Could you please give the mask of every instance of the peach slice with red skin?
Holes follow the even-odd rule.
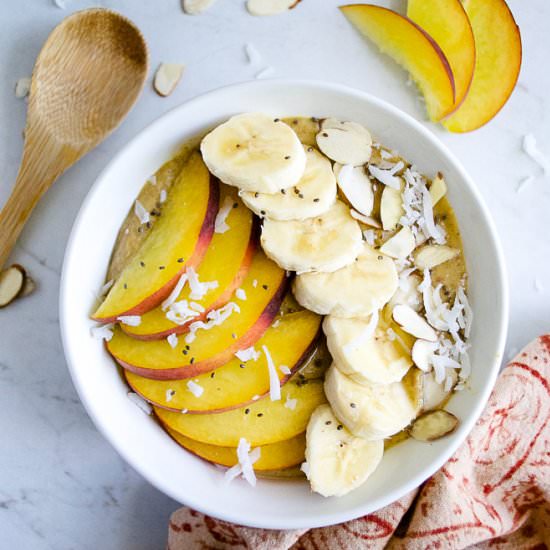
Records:
[[[455,89],[453,75],[448,61],[441,49],[429,34],[408,18],[386,8],[368,4],[357,4],[339,7],[346,17],[363,35],[375,43],[383,53],[386,53],[407,70],[424,95],[429,118],[433,121],[438,121],[452,110],[455,103]]]
[[[159,305],[170,293],[185,270],[189,267],[195,267],[200,264],[213,235],[215,218],[218,211],[219,201],[219,184],[209,173],[199,153],[193,153],[184,166],[177,180],[169,191],[169,197],[161,215],[135,255],[122,272],[105,299],[91,318],[101,322],[113,322],[120,316],[141,315]]]
[[[258,248],[248,273],[241,287],[246,296],[246,300],[236,300],[241,313],[235,311],[221,324],[207,330],[201,329],[197,330],[195,340],[186,344],[186,336],[180,336],[177,344],[173,349],[166,340],[137,340],[126,334],[117,326],[111,339],[106,345],[108,350],[117,362],[126,369],[148,378],[164,380],[190,378],[217,368],[231,360],[236,352],[250,347],[261,337],[271,324],[278,312],[288,286],[286,274]]]
[[[465,0],[463,4],[473,29],[476,47],[476,61],[473,78],[468,94],[460,107],[442,123],[449,131],[462,133],[474,130],[482,126],[494,117],[506,103],[516,84],[520,71],[522,56],[522,48],[520,31],[508,6],[503,0]]]
[[[407,0],[407,16],[431,36],[440,47],[448,60],[454,77],[455,89],[455,108],[461,104],[467,94],[473,77],[476,54],[476,50],[473,31],[467,14],[460,0]]]
[[[154,410],[157,417],[164,426],[184,436],[207,444],[231,447],[237,447],[240,438],[244,438],[253,446],[264,445],[290,439],[304,432],[313,411],[326,401],[322,380],[311,380],[304,384],[288,383],[281,389],[281,399],[273,402],[268,396],[244,407],[220,413],[194,415],[184,414],[155,407]],[[294,409],[285,405],[289,399],[296,400]]]
[[[187,387],[187,380],[151,380],[125,370],[126,380],[132,389],[154,405],[170,410],[178,411],[187,410],[188,414],[221,412],[240,407],[252,402],[254,398],[263,397],[269,393],[270,387],[269,373],[266,356],[263,352],[258,360],[243,363],[236,357],[213,372],[200,375],[193,380],[204,390],[200,397],[195,396]],[[312,353],[318,338],[321,317],[307,310],[277,316],[276,321],[255,344],[255,349],[260,350],[266,345],[275,366],[280,383],[282,387]],[[289,369],[280,370],[280,366],[285,366]]]
[[[179,334],[187,332],[191,323],[206,320],[208,312],[223,306],[230,300],[232,295],[245,279],[257,246],[258,232],[252,213],[240,200],[235,189],[222,184],[220,191],[220,206],[231,202],[233,206],[226,219],[228,230],[222,233],[215,232],[203,258],[196,271],[200,281],[215,281],[219,284],[217,288],[209,290],[202,299],[194,300],[190,298],[191,290],[189,284],[185,285],[176,300],[194,301],[203,307],[204,311],[186,323],[179,325],[166,318],[166,312],[159,306],[144,314],[138,326],[121,325],[122,329],[128,334],[137,339],[149,340],[165,338],[170,334]]]
[[[260,446],[261,452],[259,459],[253,465],[254,471],[269,471],[289,468],[304,461],[306,441],[304,432],[292,438],[278,442]],[[232,467],[238,463],[236,447],[225,447],[207,444],[188,438],[169,428],[165,427],[167,432],[180,446],[199,457],[211,463],[227,467]]]

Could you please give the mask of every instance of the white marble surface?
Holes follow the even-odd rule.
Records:
[[[1,548],[36,549],[155,549],[164,547],[168,516],[178,505],[157,491],[126,465],[96,431],[79,402],[66,369],[59,336],[57,306],[59,278],[67,236],[81,202],[100,170],[137,131],[172,107],[200,93],[228,83],[250,79],[267,64],[274,68],[274,76],[326,79],[360,88],[382,97],[422,120],[425,114],[413,88],[404,86],[408,76],[359,38],[336,9],[339,0],[304,0],[294,12],[274,18],[254,18],[246,14],[242,0],[221,0],[207,13],[198,17],[184,16],[177,0],[105,0],[98,5],[115,8],[138,23],[150,45],[152,68],[162,61],[183,62],[187,67],[183,80],[171,98],[158,98],[148,85],[139,102],[116,133],[63,176],[36,209],[12,258],[27,267],[38,282],[38,292],[0,311],[0,435],[0,544]],[[457,154],[477,182],[494,216],[504,246],[511,285],[511,316],[508,354],[550,327],[550,180],[521,150],[521,137],[530,131],[536,136],[543,151],[550,155],[550,73],[544,68],[548,65],[550,5],[545,0],[509,1],[523,32],[524,60],[518,86],[509,103],[492,123],[470,135],[451,135],[432,125],[428,127]],[[26,104],[12,94],[16,79],[30,74],[35,57],[51,28],[71,11],[98,4],[85,0],[66,0],[67,10],[56,9],[51,0],[5,0],[0,3],[0,206],[8,198],[20,159]],[[251,41],[263,56],[263,63],[254,68],[246,63],[243,43]],[[520,179],[532,174],[537,179],[520,193],[515,192]],[[402,3],[395,0],[391,5],[402,9]]]

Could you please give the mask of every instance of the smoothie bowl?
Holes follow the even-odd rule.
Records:
[[[336,85],[296,81],[265,81],[227,87],[192,100],[159,119],[125,147],[99,177],[79,213],[67,248],[60,298],[62,336],[71,375],[89,415],[121,455],[154,485],[179,501],[208,514],[240,524],[281,529],[322,526],[361,516],[388,504],[420,484],[444,463],[468,434],[489,396],[501,362],[507,321],[507,298],[503,260],[492,223],[475,187],[459,164],[425,128],[398,110],[363,93]]]

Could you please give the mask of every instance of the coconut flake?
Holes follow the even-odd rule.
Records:
[[[107,323],[109,324],[104,324],[96,326],[91,327],[90,332],[92,337],[96,339],[101,340],[110,341],[113,336],[114,323]]]
[[[235,355],[240,361],[245,362],[252,360],[257,361],[260,356],[260,352],[255,350],[254,346],[237,351]]]
[[[247,299],[246,292],[241,288],[240,288],[236,290],[235,294],[238,299],[243,300],[243,301]]]
[[[205,311],[205,307],[200,304],[196,302],[190,302],[189,305],[190,308],[195,311],[200,313],[204,313]]]
[[[306,476],[307,479],[309,479],[310,469],[310,467],[307,461],[301,464],[300,469]]]
[[[297,405],[298,400],[295,398],[290,398],[290,395],[287,394],[287,396],[286,400],[284,404],[284,407],[289,409],[290,410],[295,410]]]
[[[426,186],[423,186],[422,190],[423,204],[423,211],[425,227],[427,232],[427,236],[432,237],[436,243],[441,244],[445,243],[445,235],[441,227],[437,226],[434,221],[433,215],[432,198]]]
[[[234,302],[229,302],[224,306],[216,310],[210,310],[207,314],[206,321],[196,321],[190,324],[189,328],[190,332],[186,335],[185,340],[188,345],[196,339],[196,332],[201,329],[204,330],[209,330],[216,326],[220,325],[235,312],[240,313],[240,307]],[[204,312],[204,308],[198,304],[193,305],[200,307]]]
[[[166,318],[172,322],[178,325],[183,325],[187,323],[200,314],[196,310],[191,309],[187,301],[188,300],[181,300],[170,305],[166,314]]]
[[[24,77],[17,80],[15,87],[15,94],[16,98],[20,99],[28,96],[30,90],[31,82],[31,77]]]
[[[401,178],[394,175],[404,167],[404,163],[400,161],[391,168],[389,169],[382,169],[378,167],[371,164],[368,168],[370,174],[376,179],[380,182],[389,187],[399,190],[401,187]]]
[[[107,293],[113,285],[114,284],[114,280],[112,279],[108,281],[100,288],[98,296],[100,298],[106,295]]]
[[[250,452],[250,443],[244,438],[240,438],[237,448],[237,453],[238,463],[227,470],[224,476],[226,484],[228,483],[238,476],[242,474],[243,478],[252,486],[256,486],[256,477],[253,468],[253,464],[261,457],[261,450],[259,447]]]
[[[288,366],[282,365],[280,367],[279,365],[279,369],[283,374],[287,375],[289,375],[291,374],[291,370]]]
[[[368,245],[373,246],[374,246],[376,238],[376,234],[374,230],[370,229],[368,230],[363,231],[363,235]]]
[[[226,222],[227,218],[233,207],[234,201],[229,195],[225,199],[223,204],[220,208],[216,217],[215,222],[215,233],[223,234],[229,230],[230,226]]]
[[[182,414],[186,414],[188,413],[188,409],[186,408],[183,409],[179,412]]]
[[[138,217],[140,224],[146,224],[151,221],[150,220],[150,215],[149,213],[138,199],[137,201],[136,199],[134,207],[134,212],[137,217]]]
[[[117,317],[117,320],[126,325],[135,327],[140,325],[141,323],[141,316],[137,315],[124,315],[126,316],[121,316]]]
[[[164,189],[163,188],[160,192],[159,199],[159,203],[162,204],[166,201],[167,197],[167,191]]]
[[[280,324],[281,320],[280,319],[276,319],[272,324],[272,328],[277,328]]]
[[[379,321],[379,313],[376,309],[371,315],[369,321],[366,326],[360,334],[355,338],[343,346],[343,350],[346,355],[360,348],[367,341],[373,336]]]
[[[537,145],[537,141],[533,134],[528,134],[523,137],[522,144],[523,151],[543,169],[545,175],[550,175],[550,159],[538,149]]]
[[[473,321],[473,311],[470,305],[466,294],[462,286],[457,289],[457,297],[459,301],[462,306],[464,314],[464,326],[462,327],[464,331],[464,337],[469,338]]]
[[[265,355],[267,362],[269,376],[270,388],[270,397],[271,401],[276,401],[281,399],[281,392],[280,383],[273,360],[267,346],[263,345],[262,349]]]
[[[148,183],[152,185],[156,185],[157,183],[157,178],[155,174],[152,174],[146,181],[146,183]]]
[[[218,281],[204,282],[200,282],[198,275],[193,267],[188,267],[187,270],[188,281],[191,291],[189,297],[193,300],[199,300],[203,298],[210,290],[215,289],[219,286]]]
[[[171,348],[176,348],[178,344],[178,338],[176,334],[175,333],[171,333],[167,338],[167,341]]]
[[[255,79],[260,79],[268,77],[275,73],[275,69],[271,66],[266,66],[255,75]]]
[[[250,65],[260,65],[262,60],[262,56],[252,43],[247,43],[244,45],[244,49],[247,60]]]
[[[187,383],[187,387],[192,394],[197,398],[201,397],[204,392],[204,388],[191,379]]]
[[[253,288],[256,288],[258,284],[258,283],[257,279],[254,279],[252,283]]]
[[[130,401],[146,414],[149,415],[152,413],[152,408],[150,404],[138,394],[134,392],[127,392],[127,396]]]
[[[163,311],[166,311],[171,305],[175,303],[176,299],[178,298],[186,283],[188,279],[187,273],[183,273],[180,277],[178,281],[168,297],[163,301],[161,306]]]
[[[176,394],[176,391],[172,389],[167,389],[166,391],[165,398],[166,402],[170,402],[175,394]]]

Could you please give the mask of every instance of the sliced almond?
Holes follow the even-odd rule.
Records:
[[[334,170],[337,180],[338,185],[346,198],[354,209],[365,216],[369,216],[372,211],[374,203],[374,195],[371,182],[365,171],[363,166],[347,165],[336,165]]]
[[[401,191],[401,186],[398,190],[391,187],[385,186],[382,192],[380,208],[380,213],[383,229],[387,231],[391,231],[395,229],[401,218],[404,215],[403,202]]]
[[[444,178],[442,174],[438,173],[432,182],[429,188],[429,192],[432,200],[432,205],[433,207],[446,195],[447,191],[447,186]]]
[[[183,74],[184,66],[180,64],[170,63],[161,63],[158,68],[154,80],[154,89],[159,95],[165,97],[171,94],[179,82]]]
[[[396,259],[403,259],[410,255],[416,246],[415,238],[411,230],[408,226],[405,226],[381,246],[380,250],[381,252]]]
[[[408,305],[396,305],[392,311],[392,317],[402,328],[406,332],[416,337],[417,338],[427,340],[431,342],[437,342],[437,333],[423,318]]]
[[[21,291],[20,297],[24,297],[29,295],[34,292],[36,288],[36,284],[34,280],[27,274],[25,277],[23,287]]]
[[[368,130],[361,125],[357,123],[345,121],[343,122],[332,118],[328,118],[323,121],[321,125],[321,131],[317,134],[316,139],[317,144],[321,151],[330,159],[343,165],[361,166],[369,161],[371,154],[372,139]]]
[[[362,214],[358,212],[353,209],[350,209],[350,215],[355,219],[366,225],[377,228],[381,228],[381,225],[377,220],[370,216],[365,216]]]
[[[420,270],[431,269],[441,264],[454,258],[459,254],[459,250],[443,245],[426,245],[416,251],[414,258],[415,264]]]
[[[398,175],[394,175],[405,167],[404,163],[400,161],[388,169],[383,169],[376,166],[370,164],[368,168],[370,174],[376,179],[380,182],[389,187],[393,188],[397,190],[401,189],[402,184],[402,180]]]
[[[247,0],[247,9],[250,14],[256,16],[268,16],[280,14],[293,8],[301,1],[299,0]]]
[[[25,269],[16,264],[1,272],[0,273],[0,308],[6,306],[19,296],[23,288],[26,274]]]
[[[460,422],[455,415],[444,410],[435,410],[424,413],[417,418],[409,429],[409,434],[415,439],[421,441],[433,441],[448,435],[454,431]]]
[[[20,99],[25,97],[29,94],[31,83],[31,77],[24,77],[19,79],[16,83],[15,88],[15,96]]]
[[[431,359],[437,348],[437,343],[421,339],[417,339],[413,345],[411,353],[412,359],[416,366],[426,373],[431,369],[432,365]]]
[[[201,13],[208,9],[216,0],[182,0],[182,7],[185,13],[192,15],[196,15]]]
[[[458,383],[458,372],[454,369],[447,369],[446,380],[442,383],[436,382],[434,370],[423,374],[422,379],[422,397],[423,401],[422,408],[425,411],[432,410],[441,407],[448,398],[453,388]],[[451,379],[448,385],[447,383],[447,378]]]

